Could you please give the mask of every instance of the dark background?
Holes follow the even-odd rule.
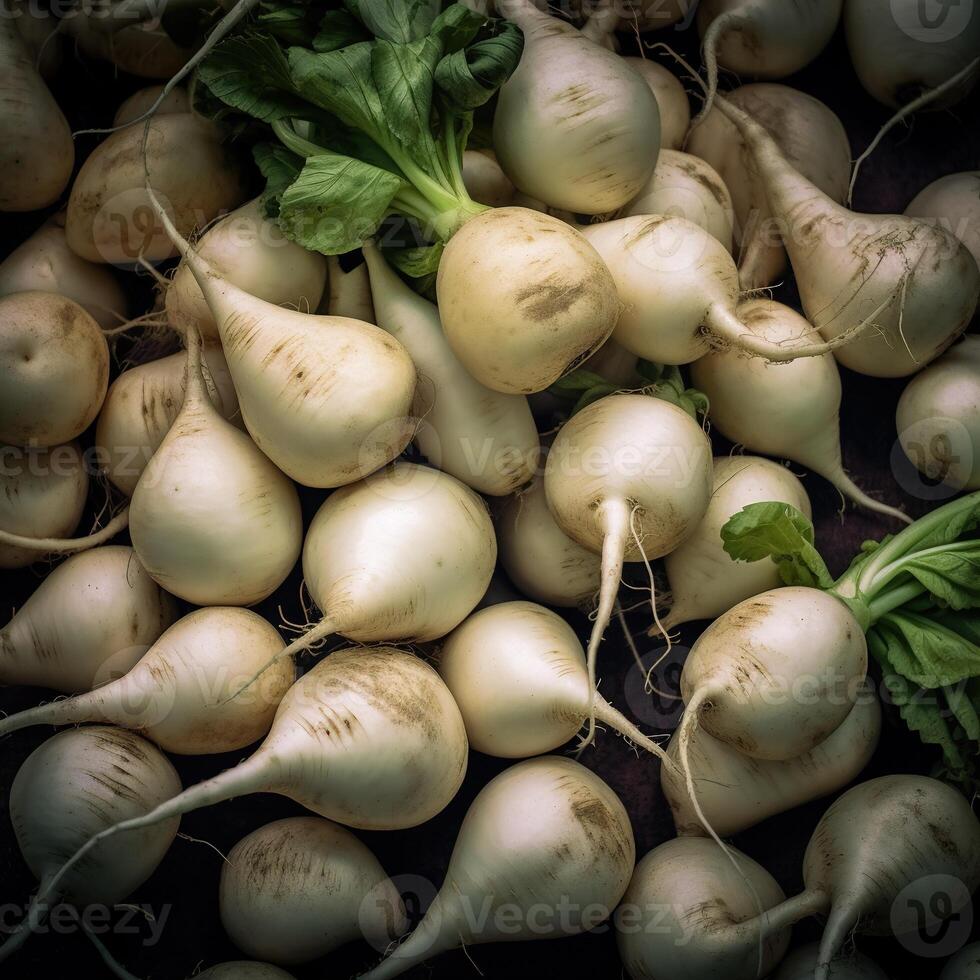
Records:
[[[170,913],[158,946],[146,947],[147,929],[136,935],[108,935],[105,940],[117,958],[138,976],[174,980],[191,976],[198,967],[242,957],[225,936],[218,917],[217,890],[222,858],[204,843],[178,839],[157,872],[130,899]],[[980,93],[949,111],[923,114],[892,132],[864,167],[855,196],[856,211],[901,212],[920,189],[944,174],[980,167]],[[896,482],[894,409],[905,382],[866,378],[844,371],[842,422],[845,465],[866,491],[917,516],[934,506],[916,494],[916,481]],[[508,763],[473,753],[461,793],[443,813],[422,827],[397,833],[358,833],[402,886],[414,891],[420,878],[440,885],[462,816],[479,789]],[[624,976],[612,933],[603,931],[559,941],[474,947],[468,951],[485,977],[526,977],[559,974],[569,979]],[[633,821],[638,856],[673,836],[672,821],[659,787],[658,763],[607,732],[580,760],[602,775],[623,800]],[[889,112],[866,95],[855,78],[840,31],[824,54],[805,71],[785,81],[825,101],[844,121],[856,157],[887,118]],[[144,83],[68,51],[53,88],[74,129],[109,124],[117,104]],[[829,801],[821,800],[769,820],[734,839],[737,846],[766,866],[789,895],[801,890],[801,857],[812,830]],[[862,541],[896,530],[892,521],[848,507],[842,515],[840,496],[824,481],[812,475],[804,481],[813,503],[818,545],[834,573],[842,571]],[[226,853],[241,837],[273,819],[301,813],[301,807],[280,797],[258,794],[184,816],[180,831]],[[16,847],[6,810],[9,785],[22,761],[52,732],[39,727],[10,736],[0,748],[0,902],[24,903],[36,886]],[[676,725],[675,709],[639,695],[638,672],[615,624],[608,630],[600,661],[603,695],[652,732],[666,732]],[[104,975],[96,953],[82,936],[38,935],[1,968],[3,977],[54,977],[69,969],[90,976]],[[929,772],[938,759],[888,711],[881,745],[864,777],[896,772]],[[858,937],[857,944],[892,976],[938,977],[942,960],[915,957],[893,940]],[[298,977],[347,977],[372,964],[378,955],[365,944],[355,943],[310,966],[290,970]],[[47,566],[0,573],[0,623],[35,589]],[[224,756],[174,759],[185,786],[232,766],[247,752]],[[290,620],[299,621],[299,568],[290,580],[257,610],[277,624],[280,609]],[[448,953],[410,973],[410,977],[454,978],[478,975],[461,951]],[[4,255],[30,234],[46,215],[0,215],[0,241]],[[0,709],[11,713],[49,698],[47,691],[2,689]],[[656,34],[697,63],[697,37],[670,28]],[[149,307],[148,279],[126,276],[136,315]],[[656,647],[645,636],[650,610],[639,609],[629,618],[642,654]],[[821,926],[811,919],[795,927],[794,943],[816,940]],[[323,492],[302,491],[307,519],[323,499]],[[701,623],[683,629],[680,653],[696,639]],[[97,142],[95,136],[77,140],[79,163]],[[661,683],[674,686],[678,672],[676,659]],[[796,304],[790,284],[776,292],[779,299]],[[589,626],[583,615],[570,615],[583,637]],[[715,454],[732,448],[716,434]]]

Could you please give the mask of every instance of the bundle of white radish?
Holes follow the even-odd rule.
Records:
[[[124,494],[131,497],[143,471],[171,428],[181,409],[185,392],[186,354],[178,353],[126,369],[110,385],[97,420],[95,444],[99,467]],[[241,427],[237,395],[220,345],[205,345],[202,352],[202,366],[208,396],[219,414],[229,422]]]
[[[174,600],[151,579],[130,547],[106,546],[70,558],[51,572],[0,632],[0,683],[42,686],[68,693],[83,692],[129,670],[178,617]]]
[[[133,126],[111,134],[85,161],[74,181],[67,206],[65,230],[69,247],[83,258],[93,262],[131,266],[141,259],[158,262],[175,254],[174,247],[153,212],[145,186],[147,179],[171,212],[177,226],[185,234],[242,203],[245,197],[244,172],[213,125],[188,112],[155,116],[144,135],[144,126]]]
[[[178,793],[169,789],[144,816],[132,816],[100,829],[76,850],[64,849],[34,900],[33,909],[42,907],[68,877],[87,867],[93,851],[115,836],[173,821],[183,814],[248,793],[269,792],[286,796],[315,813],[349,826],[380,831],[413,827],[437,815],[451,800],[462,782],[468,758],[464,724],[450,693],[433,669],[419,659],[392,647],[348,648],[331,654],[292,686],[281,703],[269,734],[253,755],[231,769]]]
[[[410,414],[417,383],[415,367],[401,343],[373,325],[340,317],[326,317],[285,309],[246,293],[227,279],[187,243],[163,210],[154,192],[147,189],[160,222],[181,253],[212,314],[234,384],[245,424],[259,449],[284,473],[306,486],[334,487],[352,483],[398,457],[413,435],[415,422]]]
[[[843,470],[839,418],[842,390],[839,368],[830,354],[796,360],[789,364],[771,364],[760,358],[745,358],[736,351],[718,351],[707,354],[691,366],[692,383],[708,397],[710,422],[727,438],[749,450],[792,460],[827,479],[843,494],[868,509],[908,522],[907,515],[866,495]],[[819,341],[819,335],[807,320],[785,305],[765,298],[742,302],[737,312],[747,331],[776,346]]]
[[[170,753],[198,755],[238,750],[262,738],[269,730],[281,700],[295,679],[294,663],[287,657],[266,673],[259,684],[239,693],[241,686],[263,664],[282,650],[284,643],[277,631],[256,613],[240,608],[213,607],[194,611],[169,628],[127,674],[92,691],[16,713],[0,721],[0,735],[41,724],[60,725],[99,722],[134,729]]]
[[[701,35],[708,80],[708,92],[703,112],[710,111],[718,85],[718,65],[739,75],[767,79],[785,78],[804,68],[820,54],[832,37],[840,19],[844,0],[703,0],[697,8],[697,24]]]
[[[617,796],[599,777],[570,759],[548,756],[519,763],[491,780],[471,804],[459,832],[443,885],[416,930],[375,968],[362,975],[362,980],[388,980],[447,950],[495,941],[521,941],[575,935],[598,925],[609,917],[626,889],[635,859],[635,844],[629,817]]]
[[[846,0],[843,18],[851,60],[862,85],[878,101],[895,108],[910,104],[926,92],[935,89],[961,74],[959,81],[938,99],[929,101],[932,109],[948,108],[967,96],[980,78],[980,65],[977,60],[980,49],[980,13],[973,4],[941,3],[932,11],[918,0]]]
[[[917,468],[930,479],[942,481],[955,490],[980,490],[980,336],[967,335],[956,345],[910,381],[899,400],[896,411],[896,424],[899,440],[905,453]]]
[[[806,317],[827,340],[836,340],[835,356],[845,367],[875,377],[898,377],[913,374],[943,352],[968,325],[980,296],[980,269],[967,248],[949,232],[926,221],[905,216],[857,214],[836,203],[791,166],[779,147],[760,124],[731,102],[719,97],[715,104],[734,123],[751,151],[774,215],[786,229],[784,238]]]
[[[759,501],[786,501],[810,518],[811,506],[806,491],[797,477],[785,467],[759,457],[747,456],[714,457],[712,495],[705,515],[692,534],[665,557],[664,562],[671,593],[670,610],[650,630],[650,635],[672,629],[689,621],[713,619],[743,600],[778,586],[781,582],[777,567],[773,562],[735,563],[725,551],[720,531],[729,518],[748,504]]]
[[[504,602],[476,611],[443,642],[436,666],[460,708],[471,747],[490,755],[507,758],[526,758],[555,750],[570,740],[588,719],[591,700],[597,721],[608,725],[640,747],[665,761],[666,753],[599,694],[590,695],[585,656],[575,632],[559,615],[533,602]]]
[[[839,790],[860,774],[874,754],[881,731],[881,707],[869,684],[840,726],[814,748],[795,758],[783,760],[769,760],[754,758],[698,728],[692,736],[687,749],[699,806],[708,824],[723,838],[739,833],[774,815]],[[704,836],[706,831],[696,813],[684,781],[677,768],[665,766],[660,772],[663,791],[671,807],[677,832],[682,836]],[[668,754],[675,763],[679,763],[679,742],[671,742]]]
[[[437,281],[438,305],[447,340],[462,364],[476,380],[492,390],[515,394],[540,392],[596,351],[612,332],[621,306],[613,276],[595,249],[578,231],[552,216],[523,208],[510,207],[490,210],[468,221],[449,241],[439,266]],[[631,191],[630,198],[642,185],[642,179]]]
[[[790,930],[784,922],[770,922],[760,928],[756,919],[757,904],[767,909],[784,900],[784,893],[773,877],[758,863],[734,849],[730,849],[736,868],[711,842],[696,838],[676,838],[653,849],[637,864],[629,887],[614,918],[620,955],[627,974],[634,980],[704,980],[709,977],[730,980],[752,980],[768,974],[782,958],[789,944]]]
[[[662,400],[644,395],[622,394],[604,397],[575,414],[559,433],[547,458],[544,481],[547,502],[560,528],[580,544],[601,555],[601,584],[598,609],[587,652],[589,688],[589,728],[584,744],[590,744],[595,732],[594,695],[598,649],[613,610],[625,561],[650,561],[670,553],[694,531],[708,508],[712,482],[710,441],[687,412]]]
[[[947,175],[931,183],[918,194],[905,210],[905,214],[924,219],[930,219],[945,228],[964,243],[980,265],[980,170]]]
[[[751,151],[735,126],[715,107],[689,135],[686,151],[705,160],[717,171],[731,195],[734,205],[739,278],[742,289],[753,289],[778,283],[788,265],[782,235],[793,231],[775,219],[767,197],[766,182],[754,164]],[[847,134],[839,118],[824,104],[808,94],[781,84],[759,83],[742,86],[724,96],[746,112],[770,133],[792,166],[838,204],[846,200],[851,170],[851,152]]]
[[[944,919],[961,912],[980,883],[980,823],[967,801],[957,790],[938,780],[916,775],[891,775],[858,784],[835,801],[818,822],[803,859],[804,892],[769,911],[767,918],[797,920],[813,913],[827,916],[812,980],[829,980],[834,959],[853,933],[902,936],[926,929],[935,930]],[[948,885],[953,878],[959,883],[955,889]]]
[[[74,301],[84,308],[102,328],[118,327],[125,319],[126,301],[121,288],[111,270],[81,258],[67,246],[63,215],[56,215],[44,224],[6,257],[0,265],[0,296],[21,292],[36,292],[55,293]]]
[[[976,980],[980,975],[980,942],[975,942],[962,949],[947,962],[939,980]],[[834,980],[834,973],[829,976]]]
[[[816,356],[833,348],[820,338],[777,343],[752,333],[736,312],[739,295],[738,274],[733,259],[723,244],[700,226],[682,217],[636,215],[582,228],[583,234],[610,268],[622,306],[612,335],[614,340],[638,356],[655,364],[686,365],[719,346],[774,361]]]
[[[195,247],[196,255],[209,265],[212,275],[259,300],[307,313],[317,311],[327,282],[327,269],[324,257],[299,246],[285,238],[276,223],[265,216],[262,201],[257,199],[245,204],[225,216],[205,233]],[[198,283],[189,261],[185,258],[181,262],[166,292],[165,306],[168,323],[181,334],[190,322],[197,326],[206,342],[218,342],[221,338],[214,314]]]
[[[565,533],[556,522],[548,506],[542,477],[537,476],[529,486],[505,499],[496,512],[495,524],[501,565],[514,585],[529,598],[554,606],[584,608],[591,604],[600,589],[601,559],[595,552],[584,547]]]
[[[714,237],[731,253],[733,245],[734,210],[731,196],[717,172],[705,161],[691,154],[665,149],[660,153],[655,171],[636,197],[619,212],[620,218],[635,215],[660,215],[684,218],[700,227]]]
[[[57,103],[36,68],[34,54],[18,30],[17,20],[26,16],[24,11],[12,9],[10,0],[3,0],[0,11],[0,70],[4,78],[4,98],[0,113],[0,165],[4,174],[3,186],[0,190],[0,211],[19,212],[36,210],[54,203],[65,189],[71,177],[74,161],[74,146],[69,126]]]
[[[314,960],[353,940],[363,937],[384,947],[407,931],[408,924],[400,895],[373,853],[349,831],[318,816],[286,818],[267,824],[240,840],[230,851],[222,868],[219,896],[221,921],[231,941],[250,957],[284,965],[299,964]]]
[[[97,323],[78,303],[51,292],[20,292],[0,299],[0,372],[5,378],[0,390],[0,442],[16,446],[54,446],[71,441],[81,434],[95,418],[103,402],[108,384],[109,356],[107,343]]]
[[[831,962],[827,976],[829,980],[889,980],[888,976],[869,958],[856,951],[852,950]],[[779,969],[773,976],[773,980],[812,980],[819,957],[819,945],[815,943],[793,950],[781,963]]]
[[[195,980],[294,980],[293,976],[280,968],[272,965],[253,961],[230,961],[209,968],[195,975]]]
[[[299,498],[294,484],[260,451],[251,438],[223,418],[210,399],[203,375],[200,337],[192,326],[187,333],[188,348],[184,400],[176,419],[138,479],[130,504],[130,531],[134,549],[150,575],[168,591],[198,605],[250,605],[267,597],[284,581],[298,558],[302,542],[302,521]]]
[[[420,419],[415,438],[417,446],[431,463],[481,493],[503,497],[531,481],[538,461],[539,437],[525,396],[490,390],[472,377],[453,352],[442,329],[438,308],[409,288],[389,266],[375,246],[369,244],[363,249],[370,276],[373,304],[378,325],[402,343],[411,356],[421,378],[413,413]]]
[[[365,263],[361,262],[348,271],[344,269],[339,258],[335,256],[327,256],[328,276],[328,288],[323,297],[318,312],[337,317],[351,318],[372,324],[376,324],[369,274]]]
[[[514,203],[516,189],[500,166],[495,155],[490,151],[465,150],[463,154],[462,165],[462,176],[467,192],[473,200],[490,207],[505,207]]]
[[[483,499],[453,477],[419,465],[402,462],[331,494],[311,521],[303,548],[303,569],[306,586],[324,618],[288,646],[281,656],[295,654],[336,633],[357,643],[430,641],[446,635],[468,616],[485,594],[493,573],[497,550],[493,527]]]
[[[143,117],[144,113],[157,103],[162,95],[162,100],[156,105],[154,113],[161,115],[192,112],[189,92],[184,88],[178,86],[165,93],[162,84],[139,89],[120,104],[113,119],[113,128],[121,128]]]
[[[17,547],[3,543],[3,533],[30,538],[62,538],[74,532],[81,518],[88,494],[89,483],[85,460],[77,443],[46,449],[17,452],[8,447],[6,463],[0,469],[0,568],[19,568],[30,564],[42,557],[36,549]]]
[[[43,921],[51,906],[66,900],[80,909],[93,904],[110,907],[123,900],[154,872],[173,841],[180,818],[176,814],[125,833],[110,845],[90,849],[85,862],[62,873],[60,869],[66,857],[95,835],[120,822],[137,820],[180,791],[180,781],[172,765],[155,746],[133,733],[110,727],[96,726],[58,733],[35,750],[18,770],[10,790],[10,819],[23,857],[37,879],[45,900],[32,902],[28,915],[0,947],[0,962],[17,950]]]
[[[614,211],[632,199],[648,179],[656,163],[661,138],[657,100],[641,76],[614,53],[597,44],[570,25],[537,9],[529,0],[503,0],[497,5],[500,13],[519,26],[524,35],[524,48],[519,67],[501,88],[494,118],[493,145],[501,167],[517,188],[552,207],[589,215]]]

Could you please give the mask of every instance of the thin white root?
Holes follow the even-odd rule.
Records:
[[[48,554],[55,553],[67,554],[92,549],[110,540],[129,526],[129,503],[104,528],[88,536],[77,538],[35,538],[23,536],[0,530],[0,544],[37,551]]]

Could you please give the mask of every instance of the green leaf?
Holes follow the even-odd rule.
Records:
[[[434,21],[430,33],[439,40],[444,55],[453,53],[460,50],[473,41],[486,22],[486,17],[461,3],[452,3]]]
[[[283,192],[294,182],[301,172],[304,160],[280,144],[264,143],[253,146],[253,156],[260,171],[266,179],[266,188],[262,196],[262,203],[268,216],[273,217],[279,214],[279,201]]]
[[[922,687],[933,689],[956,684],[964,680],[980,675],[980,648],[959,632],[940,624],[932,618],[904,610],[885,614],[870,631],[878,634],[887,645],[891,664],[898,673]]]
[[[596,373],[583,368],[578,368],[556,380],[548,389],[554,393],[578,393],[602,386],[609,386],[608,380]]]
[[[285,235],[308,249],[330,255],[351,251],[373,235],[391,207],[393,199],[405,183],[389,172],[350,158],[334,154],[323,154],[308,158],[298,178],[281,196],[279,223]]]
[[[781,502],[757,502],[749,505],[731,517],[720,531],[725,550],[734,560],[750,562],[770,558],[776,562],[782,579],[786,585],[799,585],[826,589],[833,585],[833,580],[823,560],[814,546],[814,529],[810,521],[792,505]]]
[[[435,81],[444,102],[455,111],[470,111],[482,105],[491,98],[516,69],[520,61],[524,43],[523,34],[515,24],[508,21],[499,23],[498,34],[446,55],[435,68]]]
[[[323,4],[318,2],[289,2],[265,2],[260,5],[255,21],[261,29],[283,44],[307,46],[323,14]]]
[[[318,31],[313,39],[312,46],[315,51],[326,53],[360,42],[371,40],[371,35],[360,21],[346,10],[339,9],[326,12],[320,23]],[[295,40],[290,43],[303,47],[307,46],[308,38]]]
[[[427,276],[433,275],[437,272],[444,248],[444,243],[437,243],[433,245],[404,248],[398,248],[384,249],[384,255],[393,265],[406,275],[415,279],[420,279]]]
[[[400,43],[408,43],[426,36],[432,27],[441,6],[440,0],[358,0],[347,5],[375,37]]]
[[[971,682],[945,688],[944,693],[950,710],[963,731],[965,738],[974,742],[980,742],[980,716],[977,711],[977,707],[980,703],[977,699],[978,686],[976,679]]]
[[[932,596],[954,609],[968,609],[980,606],[980,541],[966,541],[966,548],[914,555],[903,561],[902,570],[925,586]]]
[[[212,94],[231,107],[268,123],[292,117],[310,118],[310,107],[294,87],[287,62],[277,43],[271,37],[253,34],[229,39],[219,44],[198,69],[198,76]]]

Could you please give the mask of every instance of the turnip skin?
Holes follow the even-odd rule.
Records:
[[[949,960],[940,976],[940,980],[978,980],[980,976],[980,943],[973,943],[961,950]],[[832,973],[830,980],[836,980]]]
[[[723,838],[739,833],[776,814],[838,790],[857,776],[869,762],[877,746],[881,728],[881,707],[873,693],[862,695],[839,727],[810,751],[796,758],[780,761],[755,760],[698,728],[691,737],[689,755],[699,803],[712,828]],[[660,771],[663,789],[673,812],[675,825],[680,836],[704,836],[706,832],[694,811],[683,780],[674,770],[665,767]],[[667,751],[674,761],[678,761],[677,742]]]
[[[245,196],[243,169],[220,140],[216,128],[189,113],[157,115],[150,124],[143,153],[144,126],[133,126],[111,134],[85,161],[74,182],[68,203],[65,226],[68,246],[81,257],[93,262],[132,266],[141,255],[146,261],[162,261],[176,253],[159,220],[153,221],[153,212],[145,187],[148,166],[150,183],[169,208],[177,227],[186,235],[223,212],[241,205]]]
[[[860,684],[867,672],[867,646],[861,624],[838,598],[817,589],[802,587],[784,587],[768,591],[736,605],[713,622],[699,637],[687,658],[681,678],[681,690],[689,713],[695,712],[700,726],[714,736],[753,758],[772,761],[792,759],[812,750],[843,724],[859,694]]]
[[[21,454],[0,448],[0,453],[9,454],[7,465],[0,467],[0,530],[31,538],[63,538],[75,532],[82,515],[88,494],[89,482],[84,460],[77,442],[62,446]],[[40,554],[35,550],[0,544],[0,568],[10,569],[24,567],[38,560]]]
[[[261,202],[257,199],[243,205],[224,217],[206,232],[196,247],[198,255],[210,264],[217,275],[251,295],[268,302],[308,313],[318,308],[327,283],[327,263],[322,255],[307,250],[285,238],[275,223],[264,216]],[[167,291],[165,305],[168,323],[182,334],[189,322],[195,323],[206,343],[219,343],[221,338],[215,319],[186,260],[181,262]]]
[[[164,85],[157,85],[140,89],[124,100],[119,106],[113,119],[113,128],[119,128],[134,122],[153,106],[157,99],[163,94]],[[179,86],[170,91],[155,110],[155,114],[187,113],[192,111],[190,99],[187,89]]]
[[[852,949],[843,957],[833,961],[829,969],[828,980],[890,980],[887,976],[872,960]],[[819,944],[814,943],[794,950],[783,960],[778,971],[773,976],[773,980],[811,980],[818,960]]]
[[[635,858],[635,844],[629,818],[620,800],[600,778],[571,759],[546,756],[513,765],[490,782],[475,799],[462,823],[443,885],[417,929],[380,964],[361,976],[361,980],[387,980],[448,949],[488,942],[530,940],[576,934],[597,925],[596,909],[605,910],[605,919],[626,891]],[[557,921],[559,908],[577,910],[582,921]],[[544,930],[533,910],[550,911],[557,913]],[[472,920],[476,910],[489,912],[482,927],[475,927]],[[527,918],[515,924],[514,909],[520,909]]]
[[[556,218],[523,208],[510,207],[489,210],[469,220],[446,245],[437,276],[438,304],[445,334],[453,351],[474,378],[492,390],[518,395],[541,391],[582,362],[610,336],[620,307],[613,276],[593,247],[574,229]]]
[[[671,607],[666,617],[661,617],[661,626],[668,632],[679,625],[692,620],[712,620],[742,600],[782,585],[776,565],[770,559],[749,563],[735,563],[724,549],[720,530],[732,515],[751,503],[765,501],[786,501],[810,518],[811,512],[810,500],[800,480],[784,466],[754,456],[731,456],[713,458],[713,491],[707,510],[699,525],[687,539],[665,557],[664,563],[672,595]]]
[[[4,176],[0,192],[0,212],[25,212],[47,207],[59,198],[71,179],[74,162],[74,146],[69,126],[57,103],[35,67],[33,54],[19,32],[16,18],[5,0],[0,25],[0,71],[4,79],[3,97],[0,103],[0,167]]]
[[[710,353],[691,365],[692,383],[707,395],[710,403],[709,417],[718,430],[732,441],[754,451],[791,459],[828,480],[843,494],[865,508],[908,523],[906,514],[866,495],[844,471],[841,452],[839,413],[842,391],[839,369],[830,354],[798,359],[789,364],[768,364],[760,358],[745,358],[732,351]],[[758,298],[741,303],[737,312],[748,330],[774,344],[786,345],[817,337],[812,325],[793,310],[777,302]]]
[[[67,16],[61,20],[65,30],[85,55],[110,62],[123,71],[146,79],[169,79],[183,67],[192,53],[176,45],[159,23],[131,24],[109,35],[99,31],[90,17],[82,16]]]
[[[593,551],[584,547],[565,533],[558,525],[548,506],[542,477],[537,476],[529,486],[506,499],[498,509],[495,523],[500,563],[515,586],[529,598],[552,606],[586,608],[599,592],[601,575],[601,558]]]
[[[127,674],[88,693],[17,713],[0,721],[0,735],[38,724],[62,725],[98,721],[136,730],[166,751],[177,754],[202,755],[242,749],[263,737],[268,731],[281,701],[296,675],[292,659],[282,658],[264,677],[261,685],[235,696],[242,683],[264,662],[279,653],[285,645],[277,631],[258,615],[246,609],[215,607],[196,610],[170,627]]]
[[[322,818],[307,816],[274,821],[247,835],[232,848],[222,869],[219,900],[222,923],[233,943],[247,955],[286,966],[312,961],[363,935],[373,940],[397,938],[409,928],[402,900],[373,853],[349,831]]]
[[[103,402],[108,385],[109,357],[107,343],[98,325],[83,308],[71,300],[51,293],[23,292],[0,298],[0,369],[5,379],[0,391],[0,442],[15,446],[54,446],[69,442],[81,434],[95,418]]]
[[[690,125],[690,106],[687,94],[683,86],[676,76],[663,66],[645,57],[625,57],[624,61],[645,80],[653,93],[658,105],[661,130],[661,150],[681,150]]]
[[[195,980],[294,980],[293,976],[285,971],[273,965],[251,961],[229,961],[209,968],[196,975]]]
[[[633,198],[651,174],[660,144],[660,119],[656,100],[645,80],[620,57],[594,43],[571,26],[538,10],[527,0],[508,0],[498,5],[501,13],[520,27],[524,34],[524,51],[518,68],[500,90],[494,120],[493,144],[502,169],[519,190],[558,209],[587,214],[613,212]]]
[[[956,490],[980,490],[980,337],[968,334],[956,345],[911,380],[899,400],[896,412],[896,426],[901,447],[919,470],[932,479],[940,479]]]
[[[48,221],[8,255],[0,265],[0,297],[19,292],[36,292],[55,293],[74,301],[84,308],[102,328],[112,328],[120,325],[125,319],[127,304],[122,289],[109,268],[81,259],[67,245],[63,224],[63,215],[58,215]]]
[[[922,190],[906,208],[905,215],[932,220],[946,228],[964,243],[974,257],[975,261],[980,265],[980,170],[947,175],[935,181]]]
[[[132,495],[143,471],[169,431],[180,410],[184,398],[186,354],[178,353],[130,368],[119,375],[110,385],[97,421],[95,440],[100,466],[115,486],[128,496]],[[208,397],[223,418],[241,429],[242,425],[236,391],[220,346],[205,346],[202,352]]]
[[[362,262],[350,271],[345,272],[337,256],[327,256],[328,278],[328,288],[322,297],[318,313],[359,320],[371,324],[377,324],[375,315],[369,275],[366,263]]]
[[[769,928],[762,937],[752,921],[757,909],[752,892],[745,884],[748,879],[763,908],[769,908],[784,900],[782,889],[761,865],[731,848],[738,870],[712,841],[696,838],[676,838],[653,849],[638,863],[615,919],[620,957],[631,980],[752,980],[769,972],[783,957],[791,939],[789,927]]]
[[[471,199],[489,207],[506,207],[514,204],[515,188],[500,166],[495,155],[490,151],[465,150],[463,154],[462,169],[464,184]]]
[[[0,633],[0,683],[41,686],[67,693],[88,691],[101,682],[128,670],[177,618],[175,602],[149,576],[130,547],[106,546],[69,558],[51,572]]]

